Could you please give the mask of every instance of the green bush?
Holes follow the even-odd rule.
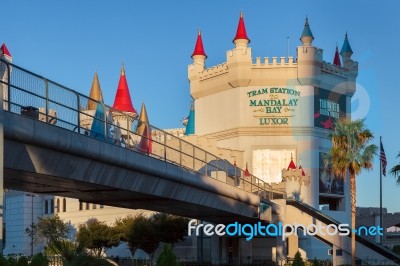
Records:
[[[48,258],[41,253],[37,253],[32,259],[30,266],[48,266],[49,262]]]
[[[312,266],[320,266],[320,264],[318,260],[316,259],[318,258],[314,258],[313,263],[312,261]]]
[[[17,260],[15,258],[11,257],[10,256],[7,260],[7,261],[6,265],[9,266],[13,266],[17,265]]]
[[[7,266],[7,261],[4,257],[4,256],[0,254],[0,266]]]
[[[164,246],[163,251],[162,251],[157,260],[157,266],[178,266],[178,262],[176,257],[174,253],[173,252],[171,245],[167,244],[165,245]]]
[[[29,265],[28,258],[24,256],[20,257],[17,261],[16,266],[27,266]]]
[[[294,258],[292,265],[293,266],[305,266],[305,263],[299,251],[297,251]]]

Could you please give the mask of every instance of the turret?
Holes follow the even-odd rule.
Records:
[[[8,110],[8,88],[7,84],[9,80],[9,75],[7,66],[4,64],[0,64],[0,79],[5,83],[1,83],[0,86],[2,86],[3,92],[3,106],[4,110]],[[4,60],[9,63],[12,63],[12,57],[8,49],[4,43],[0,48],[0,58]],[[11,75],[12,68],[11,65],[9,71]]]
[[[131,140],[128,132],[132,130],[132,124],[133,120],[137,117],[137,112],[133,106],[125,73],[124,65],[122,65],[120,75],[120,77],[113,106],[114,111],[113,114],[113,119],[117,126],[121,127],[121,135],[125,142],[129,144]]]
[[[192,58],[194,62],[194,64],[201,66],[203,68],[204,68],[205,62],[205,58],[206,60],[207,56],[204,50],[202,39],[201,32],[199,29],[198,32],[196,43],[195,46],[194,51],[192,54]]]
[[[297,169],[292,157],[291,156],[291,160],[287,169],[282,169],[282,181],[285,182],[285,190],[288,197],[303,201],[307,198],[308,189],[310,182],[310,177],[305,174],[304,170],[301,165]]]
[[[339,53],[337,44],[336,46],[336,49],[334,57],[333,64],[337,66],[341,66],[341,62]]]
[[[319,79],[321,74],[321,67],[323,62],[322,57],[322,50],[315,47],[311,45],[314,39],[309,23],[308,18],[306,18],[303,31],[300,40],[302,43],[302,45],[297,47],[298,69],[298,80],[301,85],[308,85],[315,86],[319,83]]]
[[[240,16],[238,26],[235,38],[234,37],[233,43],[237,46],[235,47],[242,46],[246,46],[246,48],[249,42],[250,44],[250,39],[248,38],[245,26],[243,15],[242,11],[240,14]]]
[[[229,71],[228,82],[233,88],[237,87],[246,86],[250,83],[251,77],[251,69],[252,65],[251,52],[251,48],[247,46],[250,41],[246,31],[243,14],[241,11],[237,29],[235,37],[233,41],[236,47],[232,50],[227,52],[227,63]]]
[[[349,78],[346,89],[347,95],[352,96],[355,92],[356,88],[356,84],[355,82],[356,78],[358,75],[358,62],[352,60],[351,56],[352,56],[353,52],[348,39],[348,35],[346,31],[344,42],[340,53],[341,57],[342,55],[342,60],[343,66],[347,71]]]
[[[90,92],[89,96],[88,97],[96,101],[88,100],[87,106],[87,110],[96,110],[98,101],[103,101],[102,91],[101,90],[97,72],[94,75]]]
[[[145,105],[146,104],[142,103],[141,111],[139,117],[137,126],[136,131],[137,136],[140,136],[140,141],[139,141],[137,146],[137,150],[143,153],[148,154],[152,153],[152,143],[151,128],[148,117]]]
[[[342,48],[340,54],[342,57],[343,65],[345,68],[349,68],[353,65],[353,61],[351,58],[353,52],[348,39],[348,35],[346,31],[345,37]]]
[[[80,124],[82,128],[89,130],[91,129],[93,120],[93,118],[95,115],[96,110],[98,106],[98,102],[102,102],[103,100],[102,92],[98,76],[97,72],[96,74],[95,72],[94,77],[92,83],[88,101],[86,105],[87,106],[82,107],[85,108],[82,112],[80,116]],[[88,135],[90,131],[87,131]]]
[[[204,50],[202,39],[201,31],[199,29],[196,42],[194,50],[192,54],[193,64],[189,65],[188,68],[188,77],[190,82],[190,86],[191,94],[194,98],[198,98],[199,90],[200,74],[204,71],[205,67],[205,60],[207,56]]]
[[[186,129],[184,135],[191,135],[195,134],[195,113],[194,102],[192,102],[189,115],[187,121],[186,125]]]
[[[314,37],[311,31],[308,20],[308,17],[306,17],[306,19],[304,27],[302,34],[300,38],[300,42],[301,41],[303,46],[312,46],[312,42],[314,39]]]

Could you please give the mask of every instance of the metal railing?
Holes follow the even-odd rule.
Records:
[[[192,170],[245,191],[259,195],[262,199],[282,199],[287,197],[283,190],[275,190],[267,183],[224,160],[182,139],[138,119],[136,115],[116,110],[100,101],[92,99],[80,93],[4,60],[0,59],[0,84],[3,88],[3,110],[10,112],[23,115],[90,137],[137,152]],[[89,109],[89,105],[98,107]],[[146,130],[131,130],[140,128]]]
[[[334,219],[320,211],[306,204],[296,200],[292,199],[287,199],[286,201],[287,205],[291,205],[304,212],[308,214],[322,222],[326,224],[333,224],[339,226],[340,222]],[[364,237],[356,234],[356,241],[362,244],[372,250],[388,259],[388,264],[391,261],[400,264],[400,255],[379,244],[378,244],[373,241],[371,241]],[[351,234],[348,234],[347,237],[351,237]],[[380,264],[383,265],[388,265],[386,264]],[[361,262],[364,263],[366,262]]]

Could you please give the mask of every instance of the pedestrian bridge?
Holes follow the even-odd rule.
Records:
[[[267,216],[267,222],[274,222],[283,218],[285,222],[294,223],[300,219],[306,223],[313,223],[319,221],[325,224],[339,223],[305,204],[286,199],[285,191],[274,190],[271,186],[245,171],[214,155],[179,138],[127,114],[113,109],[102,102],[98,102],[52,81],[1,60],[1,71],[6,74],[0,84],[3,96],[3,108],[0,108],[0,120],[3,127],[2,137],[4,169],[3,188],[19,190],[40,194],[47,194],[75,198],[88,202],[126,208],[154,210],[216,223],[245,222],[254,222],[259,220],[259,209],[262,202],[270,208],[272,215]],[[384,258],[396,263],[400,263],[400,258],[388,250],[365,239],[358,237],[360,257],[366,252],[380,258]],[[349,252],[349,238],[316,236],[334,248]],[[133,121],[133,125],[115,123],[111,117],[116,115],[125,117],[125,121]],[[89,112],[85,107],[94,102],[97,107],[95,112]],[[286,218],[281,216],[280,207],[286,209]],[[131,128],[143,128],[139,133]],[[156,132],[155,136],[148,132]]]
[[[145,209],[170,213],[213,222],[225,223],[235,221],[254,221],[258,219],[258,210],[261,201],[275,207],[271,200],[285,197],[284,191],[274,191],[269,185],[250,175],[243,175],[243,170],[179,138],[127,114],[113,109],[102,102],[95,101],[96,111],[89,112],[86,108],[93,100],[79,93],[19,67],[6,63],[2,69],[9,74],[2,84],[3,93],[4,157],[4,188],[75,198],[88,202],[133,209]],[[133,125],[121,125],[113,121],[112,116],[126,116],[125,121],[133,121]],[[132,128],[142,128],[141,134]]]

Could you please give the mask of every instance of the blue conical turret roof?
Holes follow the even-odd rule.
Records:
[[[314,38],[314,37],[311,31],[308,20],[308,17],[306,17],[306,19],[303,31],[301,37],[301,38],[306,37],[312,37],[313,40]]]
[[[348,39],[348,35],[346,31],[345,38],[342,48],[341,49],[340,55],[341,53],[342,57],[344,54],[348,52],[352,54],[353,54],[353,52],[350,45]]]
[[[192,103],[188,119],[186,126],[186,129],[184,135],[190,135],[195,134],[195,114],[194,103]]]

